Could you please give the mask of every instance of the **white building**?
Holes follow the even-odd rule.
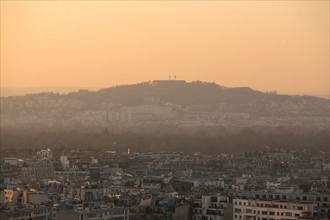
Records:
[[[19,163],[19,159],[15,157],[5,157],[4,160],[4,164],[16,165],[16,167]]]
[[[194,197],[193,210],[193,220],[205,219],[210,220],[221,220],[224,213],[224,210],[227,206],[228,201],[228,197],[224,196],[200,196],[195,198]]]
[[[64,170],[68,170],[70,166],[70,163],[67,157],[68,156],[62,155],[60,157],[60,161]]]
[[[40,159],[45,160],[51,160],[53,157],[52,153],[50,149],[46,149],[48,150],[41,150],[37,152],[37,155]]]
[[[144,178],[141,185],[141,188],[148,190],[156,190],[160,189],[163,181],[163,178],[158,176],[148,176]]]
[[[224,180],[221,178],[216,178],[212,179],[212,178],[207,181],[205,183],[206,186],[210,186],[224,188],[225,184],[224,185]]]
[[[51,161],[46,160],[42,160],[40,161],[30,161],[25,164],[21,169],[20,174],[20,178],[23,182],[28,181],[39,180],[46,179],[54,177],[54,169],[53,162]]]
[[[315,213],[317,205],[316,204],[308,203],[285,201],[264,200],[246,199],[233,199],[233,220],[243,220],[241,219],[248,220],[292,220],[300,218],[298,217],[303,217],[305,213]]]
[[[326,193],[310,192],[306,193],[300,192],[295,192],[292,187],[277,187],[276,189],[268,191],[269,192],[264,191],[246,192],[242,193],[242,197],[254,200],[271,200],[288,202],[299,203],[309,203],[316,204],[317,212],[321,215],[326,215],[330,218],[330,194]]]

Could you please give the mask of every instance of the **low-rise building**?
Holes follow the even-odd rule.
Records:
[[[37,205],[39,206],[34,206],[22,208],[12,207],[8,210],[2,211],[0,213],[0,219],[3,220],[28,220],[26,219],[33,220],[56,220],[57,218],[56,213],[57,215],[57,210],[55,206],[51,206]]]
[[[280,219],[285,220],[291,220],[297,219],[304,216],[305,213],[309,213],[312,215],[317,212],[317,205],[312,203],[295,202],[287,201],[286,202],[282,201],[267,200],[251,199],[233,199],[233,220],[239,220],[243,219],[248,220],[276,220]]]
[[[224,215],[224,210],[227,206],[228,201],[228,197],[226,196],[198,196],[194,198],[193,203],[193,220],[205,219],[210,220],[221,220],[223,215]]]
[[[117,207],[106,205],[102,205],[99,207],[92,207],[80,206],[76,207],[75,212],[75,213],[79,214],[77,219],[82,220],[109,220],[116,219],[129,220],[130,213],[128,208],[124,207]]]

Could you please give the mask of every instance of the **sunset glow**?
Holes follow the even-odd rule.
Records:
[[[107,87],[120,84],[128,84],[157,79],[167,79],[169,75],[177,75],[178,79],[190,81],[198,80],[214,82],[228,87],[246,86],[263,91],[276,90],[281,93],[300,94],[327,94],[329,90],[329,1],[257,1],[253,2],[239,1],[158,1],[154,2],[134,1],[121,2],[115,1],[1,1],[1,87]]]

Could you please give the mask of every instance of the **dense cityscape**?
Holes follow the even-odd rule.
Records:
[[[1,98],[0,218],[11,220],[59,220],[63,219],[96,220],[120,219],[227,220],[303,220],[312,219],[325,220],[330,217],[330,173],[328,100],[309,96],[291,96],[260,92],[247,88],[226,88],[213,83],[201,82],[188,82],[181,80],[158,80],[145,83],[113,87],[94,92],[82,91],[65,94],[45,93]]]
[[[0,0],[0,220],[330,220],[330,88],[329,73],[330,0],[149,0]]]
[[[326,220],[330,215],[330,157],[323,152],[305,153],[307,152],[272,148],[265,146],[265,150],[231,154],[206,155],[196,152],[190,155],[179,152],[131,152],[129,147],[126,152],[87,150],[76,148],[61,150],[47,149],[22,153],[10,151],[3,152],[1,156],[1,188],[0,193],[1,219],[94,219],[195,219],[229,219],[258,219],[313,219]]]

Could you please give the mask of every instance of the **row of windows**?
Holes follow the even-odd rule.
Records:
[[[257,203],[257,207],[269,207],[278,208],[282,208],[287,209],[287,205],[270,204],[267,203]],[[236,202],[235,200],[234,205],[241,205],[245,206],[248,204],[245,202]]]
[[[201,217],[203,216],[194,216],[193,219],[195,220],[202,219],[213,220],[214,218],[210,216],[205,218],[205,216]]]
[[[275,220],[275,218],[269,218],[255,217],[250,216],[245,218],[247,219],[245,220]],[[235,219],[242,219],[241,216],[236,216],[235,214]]]
[[[271,207],[276,208],[287,209],[288,208],[287,205],[281,205],[275,204],[271,204],[267,203],[269,204],[265,203],[267,204],[261,203],[257,203],[257,207]]]
[[[285,195],[278,195],[272,196],[274,195],[268,195],[268,199],[278,199],[276,200],[282,199],[286,200],[287,198],[287,196]],[[266,199],[267,199],[267,195],[263,194],[261,195],[257,194],[255,195],[256,199],[261,199],[259,198]]]
[[[10,191],[5,191],[5,194],[8,194],[10,195],[14,192]]]
[[[279,199],[277,200],[282,199],[288,199],[288,196],[286,195],[276,195],[268,194],[270,195],[262,194],[256,194],[255,197],[257,199],[261,199],[259,198],[266,199]],[[313,198],[309,198],[306,196],[296,196],[295,199],[298,200],[302,200],[306,201],[309,200],[313,200]],[[327,197],[315,197],[316,201],[329,201],[329,198]]]
[[[251,213],[265,215],[269,215],[273,216],[271,215],[284,216],[292,216],[292,213],[290,212],[282,212],[268,211],[270,212],[266,211],[254,210],[252,212],[252,209],[246,209],[246,212],[244,213]],[[240,209],[236,209],[235,207],[234,212],[236,213],[240,213],[243,211]],[[299,216],[300,215],[296,213],[295,216]]]
[[[278,213],[277,211],[277,216],[285,216],[290,217],[294,216],[295,217],[299,217],[300,215],[301,214],[288,212],[284,213]],[[272,216],[276,217],[275,216],[275,212],[271,212],[271,210],[268,214],[267,211],[262,211],[261,214],[259,210],[258,213],[258,214]],[[271,220],[272,218],[253,217],[251,216],[245,216],[247,220],[248,219],[262,219]],[[238,214],[234,215],[235,219],[242,219],[242,215],[236,215]]]

